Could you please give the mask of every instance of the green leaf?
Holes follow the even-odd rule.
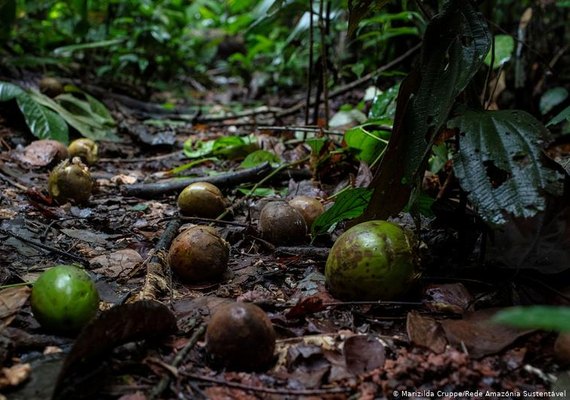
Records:
[[[310,138],[305,141],[306,144],[310,147],[313,154],[320,154],[321,151],[327,142],[327,138],[321,137],[323,138]]]
[[[388,142],[389,132],[378,130],[374,130],[374,127],[380,123],[368,123],[352,128],[345,132],[344,139],[348,147],[358,150],[357,159],[366,162],[369,166],[375,161],[384,150]],[[385,122],[389,123],[392,121],[386,120]]]
[[[492,224],[501,224],[506,222],[505,213],[524,218],[532,216],[545,208],[544,189],[555,193],[559,190],[557,186],[561,177],[554,171],[544,166],[541,161],[541,140],[550,134],[543,125],[528,113],[516,110],[504,110],[502,111],[470,111],[448,122],[448,127],[459,129],[459,151],[453,157],[454,169],[462,188],[469,193],[469,197],[478,210],[483,219]]]
[[[351,37],[358,27],[361,20],[371,13],[379,11],[383,6],[389,2],[389,0],[349,0],[348,3],[349,16],[348,27],[348,36]]]
[[[103,140],[118,140],[114,128],[110,128],[103,125],[91,116],[85,116],[73,113],[52,99],[36,91],[31,91],[29,94],[34,101],[54,111],[70,125],[74,128],[83,136],[96,141]]]
[[[339,127],[347,125],[353,125],[359,123],[364,123],[366,120],[366,115],[360,111],[356,109],[345,110],[341,110],[334,114],[331,118],[329,122],[329,127],[334,128]]]
[[[494,60],[493,69],[499,68],[510,60],[514,50],[514,40],[512,36],[508,35],[495,35],[495,43]],[[491,62],[492,56],[491,52],[492,48],[491,48],[486,57],[484,62],[487,66],[491,66]]]
[[[53,52],[56,55],[68,56],[75,51],[92,49],[104,47],[109,47],[115,45],[121,44],[127,41],[127,38],[121,38],[117,39],[105,40],[102,41],[64,46],[55,49]]]
[[[547,126],[555,125],[565,120],[570,122],[570,106],[568,106],[557,115],[548,122]]]
[[[398,83],[385,91],[381,91],[374,97],[368,116],[370,118],[393,118],[395,114],[396,102],[397,95],[399,90],[400,84]]]
[[[29,128],[33,135],[40,139],[52,139],[67,144],[69,140],[69,135],[68,128],[64,120],[58,115],[52,111],[34,101],[34,99],[24,92],[17,96],[16,100],[19,107]]]
[[[266,150],[257,150],[247,155],[240,165],[240,167],[245,168],[251,168],[256,166],[265,162],[269,162],[271,164],[278,164],[280,161],[279,157],[275,154]]]
[[[199,141],[195,142],[191,139],[189,139],[184,142],[183,147],[183,151],[186,157],[191,158],[198,158],[207,156],[211,154],[213,149],[214,141]]]
[[[561,332],[570,332],[570,307],[540,306],[529,306],[527,307],[514,307],[498,312],[493,318],[493,322],[509,325],[524,329],[536,329],[549,330]]]
[[[25,93],[23,89],[18,86],[11,83],[5,82],[0,81],[0,102],[12,100],[16,98],[23,93]]]
[[[563,87],[556,87],[547,91],[541,96],[539,104],[539,108],[542,115],[544,115],[551,111],[553,108],[557,106],[563,102],[567,99],[569,94],[567,89]]]
[[[314,222],[311,228],[312,236],[314,237],[318,235],[326,233],[333,225],[343,220],[355,218],[362,214],[369,202],[372,194],[371,189],[365,188],[354,188],[343,191],[339,194],[333,206],[320,215]]]
[[[219,138],[214,141],[212,151],[213,155],[229,159],[241,158],[246,156],[257,149],[257,144],[254,138],[249,137],[245,138],[238,136],[225,136]]]

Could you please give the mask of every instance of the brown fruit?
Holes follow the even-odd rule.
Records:
[[[81,138],[73,141],[69,144],[68,148],[69,154],[71,158],[75,157],[79,157],[82,161],[89,165],[96,163],[98,159],[98,147],[97,143],[90,139],[86,138]]]
[[[206,182],[197,182],[189,185],[182,191],[178,197],[178,204],[181,214],[189,216],[194,216],[208,218],[215,218],[221,214],[225,209],[226,205],[222,192],[214,185]]]
[[[311,227],[314,221],[324,212],[324,208],[320,201],[314,198],[306,196],[297,196],[289,201],[289,205],[296,209],[303,217],[307,226],[307,227]]]
[[[92,192],[93,184],[88,168],[76,158],[72,161],[66,160],[57,165],[52,171],[49,176],[48,183],[48,190],[52,198],[61,204],[70,201],[80,204],[88,202]]]
[[[168,256],[168,261],[171,268],[177,274],[184,280],[190,282],[199,282],[220,280],[227,269],[230,248],[227,242],[220,237],[214,228],[207,226],[195,226],[180,233],[174,240],[170,248]]]
[[[275,347],[276,336],[271,322],[263,310],[254,304],[248,303],[235,302],[221,306],[214,314],[208,325],[206,333],[206,345],[209,352],[213,355],[215,359],[232,368],[247,370],[259,370],[268,367],[272,360]]]
[[[45,77],[40,80],[39,85],[40,92],[50,97],[55,97],[64,92],[64,87],[62,83],[57,78],[49,77]]]
[[[304,241],[307,231],[306,224],[301,214],[296,210],[285,202],[281,201],[275,201],[265,205],[260,214],[259,221],[259,229],[263,238],[276,245],[298,243]]]

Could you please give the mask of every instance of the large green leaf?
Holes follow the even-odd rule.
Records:
[[[314,222],[311,228],[312,235],[315,236],[326,233],[333,225],[343,220],[355,218],[362,214],[369,202],[372,194],[371,190],[367,188],[353,188],[344,191],[339,194],[333,206],[320,215]]]
[[[57,114],[34,101],[27,93],[23,92],[16,99],[18,105],[32,134],[40,139],[53,139],[61,142],[67,144],[69,139],[69,135],[68,128],[64,120]]]
[[[501,111],[468,111],[461,116],[449,121],[448,127],[459,129],[459,150],[453,157],[455,173],[463,189],[469,193],[469,197],[481,215],[488,223],[499,224],[506,222],[505,213],[518,217],[530,217],[545,208],[544,190],[556,192],[560,177],[555,171],[545,167],[541,161],[541,140],[548,136],[548,132],[544,126],[528,113],[516,110],[505,110]]]
[[[570,332],[570,307],[540,306],[530,306],[526,307],[513,307],[499,312],[493,317],[493,321],[498,323],[505,324],[524,329],[533,329],[552,330],[562,332]]]
[[[549,121],[546,126],[556,125],[557,124],[565,120],[570,122],[570,106],[568,106],[558,114]]]
[[[36,91],[31,91],[30,95],[34,101],[52,110],[61,116],[68,124],[74,128],[83,136],[96,141],[101,140],[117,140],[115,129],[105,125],[92,116],[86,116],[74,113],[73,111],[70,111],[52,99]]]
[[[387,141],[390,135],[390,132],[376,129],[377,126],[383,124],[390,124],[392,121],[388,120],[380,120],[360,125],[350,129],[345,132],[344,139],[348,147],[358,150],[357,158],[371,165],[380,157],[386,147]]]
[[[482,64],[491,44],[491,36],[484,18],[474,7],[471,1],[457,0],[448,0],[441,13],[435,16],[428,25],[422,48],[422,59],[420,64],[402,83],[398,97],[394,130],[378,172],[371,185],[374,189],[373,198],[362,219],[366,220],[384,218],[399,213],[408,202],[412,188],[423,175],[427,159],[436,136],[445,123],[458,95],[463,91]]]
[[[512,54],[514,50],[514,40],[512,36],[508,35],[496,35],[495,38],[494,49],[494,53],[493,68],[495,69],[500,67],[506,63],[511,59]],[[491,67],[491,62],[493,58],[490,50],[485,59],[485,64]]]
[[[348,29],[348,36],[351,37],[358,27],[360,21],[372,12],[376,12],[386,4],[390,1],[388,0],[349,0],[348,3],[349,14]]]
[[[26,93],[18,86],[8,82],[4,82],[0,81],[0,102],[8,101],[14,99],[23,93]]]

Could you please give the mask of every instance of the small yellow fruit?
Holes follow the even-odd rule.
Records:
[[[385,221],[377,220],[361,223],[351,228],[342,234],[335,242],[329,254],[325,268],[325,282],[328,289],[333,296],[345,300],[390,300],[407,292],[417,276],[416,269],[417,260],[414,254],[411,234],[396,224]]]
[[[92,192],[93,184],[88,168],[76,158],[72,161],[66,160],[56,166],[49,176],[48,183],[48,190],[52,198],[61,204],[71,200],[79,204],[88,202]]]
[[[90,139],[86,138],[81,138],[73,141],[69,144],[68,149],[69,154],[71,158],[75,157],[79,157],[82,161],[89,165],[92,165],[96,163],[98,159],[98,147],[97,143]]]
[[[168,254],[168,261],[171,269],[185,281],[195,283],[206,281],[215,281],[220,280],[227,269],[230,248],[228,243],[220,237],[214,228],[207,226],[195,226],[180,233],[173,241]]]
[[[216,360],[230,367],[240,370],[259,370],[268,367],[273,359],[276,337],[271,321],[263,310],[254,304],[248,303],[236,302],[221,306],[214,314],[208,325],[206,333],[206,347]]]
[[[72,265],[57,265],[43,272],[34,284],[31,295],[31,305],[34,316],[43,327],[49,330],[64,333],[74,333],[81,329],[84,325],[96,315],[99,302],[99,295],[94,284],[88,275],[81,269]]]
[[[181,214],[188,216],[192,216],[208,218],[215,218],[225,211],[226,203],[223,194],[215,185],[205,182],[197,182],[189,185],[180,193],[177,201]]]
[[[289,201],[289,205],[296,209],[303,217],[306,223],[307,227],[311,227],[314,221],[324,212],[324,208],[320,201],[315,198],[310,197],[306,196],[297,196]]]

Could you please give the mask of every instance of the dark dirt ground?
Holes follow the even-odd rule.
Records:
[[[324,285],[324,264],[333,238],[324,238],[303,247],[276,247],[260,239],[256,229],[262,198],[243,199],[236,183],[219,185],[235,209],[227,219],[213,223],[231,246],[229,271],[220,282],[191,287],[170,274],[164,262],[170,234],[195,223],[211,222],[179,218],[174,193],[143,198],[127,194],[128,185],[158,181],[168,177],[165,172],[186,162],[180,148],[188,137],[207,139],[234,132],[252,132],[252,128],[231,120],[190,124],[153,132],[141,124],[141,110],[104,98],[119,122],[121,143],[101,142],[99,161],[90,168],[97,186],[87,206],[53,204],[47,193],[47,176],[53,163],[44,166],[32,165],[21,157],[23,148],[33,140],[5,108],[0,114],[0,286],[34,281],[43,270],[57,263],[81,263],[96,281],[102,299],[101,311],[115,306],[114,312],[88,326],[77,340],[44,332],[32,316],[28,299],[30,287],[20,286],[0,290],[0,391],[6,399],[46,399],[56,389],[57,398],[138,399],[260,399],[493,398],[540,398],[568,393],[570,378],[562,363],[569,358],[568,342],[555,345],[556,333],[515,330],[487,322],[496,309],[514,304],[567,304],[570,292],[566,275],[548,275],[475,265],[477,256],[465,257],[464,247],[478,247],[478,239],[465,242],[465,236],[480,238],[475,225],[467,220],[448,224],[453,217],[424,222],[420,235],[428,244],[423,277],[414,291],[399,302],[340,302],[329,295]],[[211,314],[220,304],[234,300],[256,303],[269,315],[278,336],[274,364],[265,371],[246,372],[227,370],[209,358],[202,335]],[[271,187],[285,190],[287,196],[303,194],[326,199],[340,182],[349,178],[348,168],[331,166],[326,181],[312,180],[305,161],[270,180]],[[262,141],[289,162],[300,161],[310,153],[301,143],[283,143],[283,131],[257,130]],[[235,171],[237,161],[218,161],[198,165],[185,173],[206,177],[210,171]],[[351,179],[366,181],[367,175],[354,164]],[[298,122],[292,117],[275,123],[284,126]],[[399,221],[413,228],[410,217],[402,216]],[[261,178],[253,176],[248,183],[257,183]],[[152,145],[148,138],[162,138]]]

